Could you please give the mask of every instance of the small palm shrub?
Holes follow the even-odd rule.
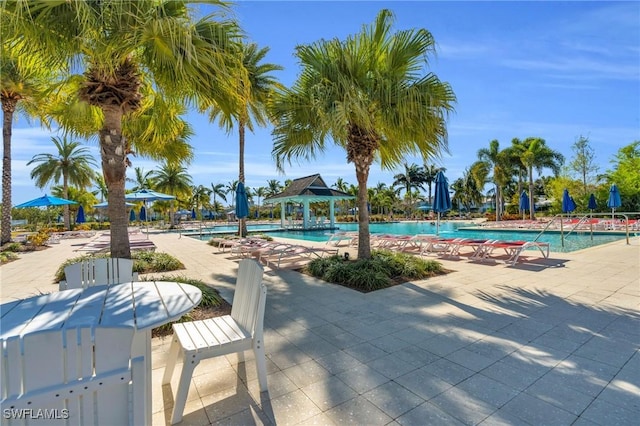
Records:
[[[9,262],[15,260],[19,258],[17,254],[15,252],[11,251],[4,251],[0,252],[0,264],[8,263]]]
[[[365,292],[386,288],[395,284],[412,279],[424,279],[444,272],[441,264],[432,260],[427,260],[408,254],[383,250],[373,251],[371,259],[348,261],[337,255],[313,260],[307,266],[305,272],[329,282],[339,284]]]
[[[132,253],[132,259],[134,260],[133,271],[140,273],[167,272],[182,269],[184,269],[184,264],[174,257],[168,254],[159,252],[140,251]],[[101,253],[93,255],[84,255],[69,259],[62,263],[55,274],[54,280],[58,282],[65,279],[64,268],[69,265],[93,258],[107,258],[111,256],[107,253]]]

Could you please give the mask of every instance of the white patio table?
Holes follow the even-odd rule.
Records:
[[[68,328],[83,326],[130,326],[136,329],[132,346],[132,357],[144,356],[146,379],[146,391],[145,424],[150,425],[152,412],[151,381],[151,329],[177,319],[198,305],[202,296],[201,291],[196,287],[175,282],[149,281],[147,282],[133,282],[104,286],[96,286],[83,289],[72,289],[9,302],[0,305],[0,336],[5,339],[45,330]]]

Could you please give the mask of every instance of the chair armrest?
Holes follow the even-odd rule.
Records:
[[[136,282],[140,280],[139,279],[138,272],[133,272],[132,275],[132,281]]]

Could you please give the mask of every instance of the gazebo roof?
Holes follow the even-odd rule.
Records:
[[[327,201],[331,199],[338,200],[352,199],[356,197],[347,193],[330,188],[326,184],[319,174],[315,174],[309,176],[296,179],[291,182],[282,192],[264,200],[265,203],[273,203],[290,201],[299,202],[305,200],[312,202],[316,202]]]

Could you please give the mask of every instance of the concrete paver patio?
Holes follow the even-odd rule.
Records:
[[[265,276],[268,288],[265,330],[269,392],[259,394],[254,364],[248,354],[246,363],[237,364],[235,356],[206,360],[195,370],[182,424],[364,424],[368,425],[499,424],[589,424],[610,425],[636,424],[640,411],[640,238],[634,237],[629,246],[623,241],[571,253],[553,253],[544,266],[535,262],[512,267],[452,260],[440,260],[452,273],[367,294],[328,284],[292,271],[268,271]],[[57,290],[52,274],[64,259],[75,256],[74,246],[83,240],[64,240],[49,250],[21,255],[21,260],[0,267],[1,301]],[[177,273],[213,284],[231,302],[237,263],[203,242],[173,234],[151,234],[158,250],[177,256],[187,268]],[[173,403],[169,389],[160,385],[169,338],[153,340],[153,424],[166,424]]]

